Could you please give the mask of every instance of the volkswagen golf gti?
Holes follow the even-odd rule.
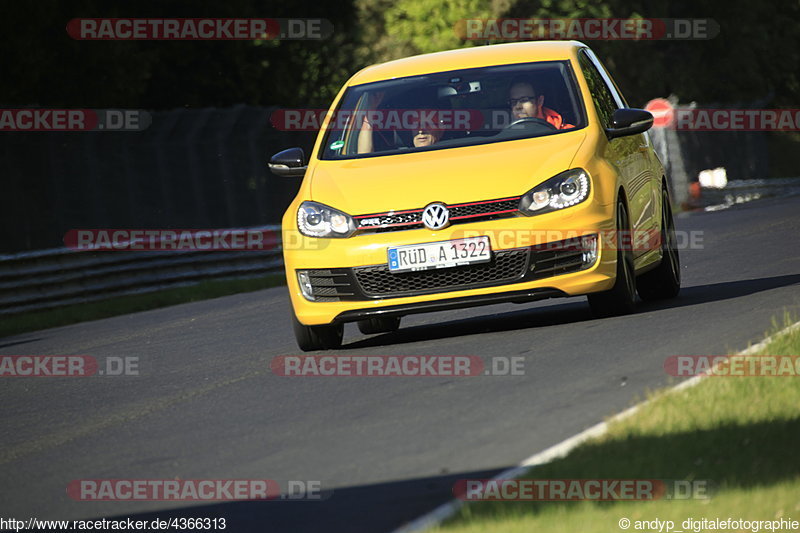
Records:
[[[680,271],[667,178],[647,133],[654,118],[645,110],[629,108],[617,85],[591,49],[577,41],[502,44],[427,54],[370,66],[355,74],[340,91],[324,119],[311,154],[295,147],[273,155],[269,166],[276,175],[303,177],[302,185],[282,220],[283,255],[297,342],[303,351],[338,348],[342,343],[344,323],[356,321],[362,334],[395,332],[403,315],[498,303],[521,303],[556,297],[587,295],[592,312],[601,317],[633,312],[636,301],[675,297],[680,289]]]

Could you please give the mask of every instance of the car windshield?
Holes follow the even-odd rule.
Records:
[[[585,126],[585,117],[569,61],[550,61],[459,70],[389,80],[354,86],[347,89],[329,123],[320,155],[320,159],[347,159],[442,149],[557,134]]]

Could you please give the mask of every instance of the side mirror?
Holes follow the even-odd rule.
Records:
[[[282,177],[301,177],[306,173],[307,165],[304,152],[301,148],[295,147],[280,152],[272,156],[268,165],[271,171],[275,174]]]
[[[654,118],[651,113],[643,109],[627,108],[622,108],[615,111],[612,118],[612,127],[605,129],[609,139],[617,138],[645,132],[652,127]]]

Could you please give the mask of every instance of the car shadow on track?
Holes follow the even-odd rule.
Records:
[[[644,311],[675,308],[733,299],[769,290],[800,284],[800,273],[782,276],[725,282],[682,288],[677,298],[658,302],[640,302],[639,310]]]
[[[564,304],[547,304],[503,313],[477,316],[403,328],[396,332],[364,338],[343,345],[342,349],[357,349],[457,337],[485,333],[519,330],[591,321],[595,319],[586,301],[575,301]],[[671,300],[656,302],[639,302],[636,313],[630,316],[635,317],[637,313],[665,310],[733,299],[768,290],[794,285],[800,283],[800,273],[775,277],[717,283],[683,288],[677,298]]]
[[[226,530],[234,532],[309,533],[333,533],[388,532],[430,511],[453,498],[452,488],[459,479],[484,479],[493,477],[506,468],[444,475],[336,489],[323,494],[320,501],[292,501],[288,500],[227,502],[145,513],[129,516],[134,520],[145,520],[202,517],[224,517],[227,523]]]
[[[477,316],[402,328],[396,332],[364,338],[342,346],[342,349],[354,349],[399,344],[464,336],[477,334],[518,330],[581,322],[593,318],[587,302],[578,302],[554,305],[488,315]]]

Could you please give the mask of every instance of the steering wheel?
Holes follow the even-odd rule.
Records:
[[[504,129],[510,129],[515,126],[522,125],[524,129],[528,124],[533,125],[541,125],[553,130],[557,129],[555,126],[543,119],[536,117],[525,117],[518,119],[505,127]]]

